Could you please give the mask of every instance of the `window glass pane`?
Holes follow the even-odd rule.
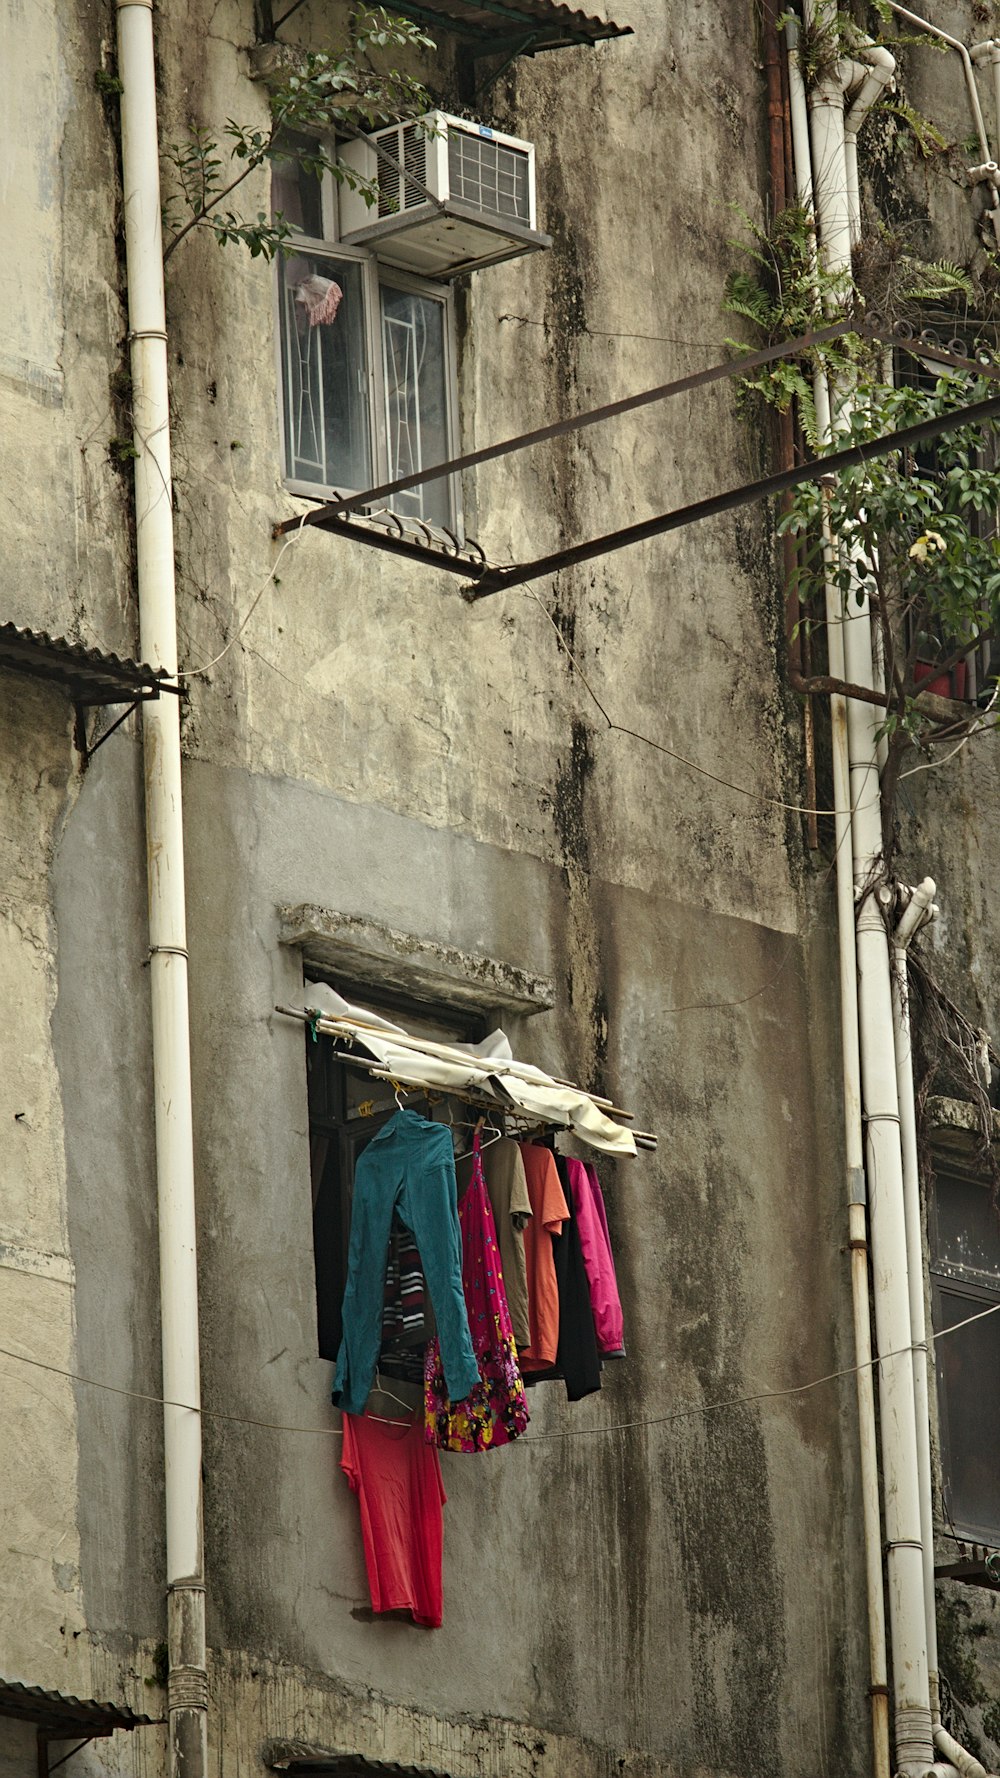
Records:
[[[289,148],[289,154],[271,162],[272,215],[281,217],[300,233],[319,239],[323,238],[321,181],[318,173],[305,171],[296,152],[314,156],[318,151],[318,144],[309,138],[287,131],[282,134],[282,146]]]
[[[937,1220],[937,1236],[933,1261],[934,1269],[947,1272],[956,1270],[995,1277],[1000,1289],[1000,1218],[992,1203],[987,1186],[953,1177],[939,1177],[935,1189]]]
[[[362,271],[360,264],[299,250],[280,263],[285,447],[285,472],[290,479],[340,491],[357,491],[373,485]]]
[[[445,347],[445,305],[431,298],[385,285],[381,286],[383,359],[389,480],[394,480],[442,460],[448,456],[449,439]],[[452,518],[448,477],[393,496],[393,509],[439,525],[450,526]]]
[[[979,1320],[937,1343],[936,1354],[942,1437],[946,1511],[955,1529],[990,1543],[1000,1543],[1000,1313]],[[938,1332],[992,1306],[987,1297],[961,1293],[940,1283],[935,1293],[935,1324]]]

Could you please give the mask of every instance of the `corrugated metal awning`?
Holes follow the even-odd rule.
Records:
[[[94,1738],[107,1736],[119,1729],[130,1730],[142,1725],[151,1725],[158,1720],[109,1702],[86,1700],[18,1682],[0,1679],[0,1716],[21,1720],[33,1724],[48,1740],[70,1739],[80,1736]]]
[[[345,1778],[371,1774],[383,1778],[448,1778],[440,1769],[369,1758],[301,1742],[273,1741],[266,1744],[262,1751],[263,1763],[272,1770],[302,1774],[339,1773]]]
[[[469,43],[476,55],[507,52],[533,54],[540,50],[571,47],[632,34],[632,27],[603,20],[557,0],[393,0],[393,10],[429,27],[452,31]]]
[[[63,686],[77,703],[99,705],[154,699],[163,691],[177,693],[179,688],[165,671],[60,637],[6,623],[0,625],[0,668],[19,672]]]

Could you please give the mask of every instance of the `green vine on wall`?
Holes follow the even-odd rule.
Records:
[[[931,452],[894,452],[817,483],[802,484],[790,495],[777,527],[796,541],[798,564],[793,581],[807,625],[821,618],[830,573],[846,614],[868,600],[877,629],[886,688],[886,707],[881,729],[889,753],[882,776],[884,842],[889,853],[897,782],[907,748],[926,745],[930,727],[919,703],[921,681],[951,671],[975,645],[985,644],[1000,631],[1000,544],[994,534],[1000,423],[992,422],[940,433]],[[932,380],[924,370],[912,384],[887,381],[882,348],[851,332],[819,350],[767,367],[744,380],[740,399],[786,412],[794,404],[809,450],[821,454],[946,415],[996,393],[996,386],[971,373],[948,370]],[[799,208],[779,214],[768,231],[754,226],[739,247],[747,264],[729,274],[723,307],[752,322],[770,342],[808,332],[835,313],[862,316],[866,311],[865,291],[847,271],[832,277],[817,261],[813,217]],[[855,264],[878,267],[879,314],[894,325],[905,319],[919,324],[921,304],[974,294],[967,274],[957,265],[919,262],[883,229],[864,242]],[[832,441],[821,437],[816,414],[813,377],[820,369],[841,394]],[[838,541],[832,570],[824,553],[824,521]]]

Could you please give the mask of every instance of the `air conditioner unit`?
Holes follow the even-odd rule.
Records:
[[[344,242],[372,247],[384,261],[434,278],[450,277],[551,245],[551,238],[536,228],[534,145],[436,110],[419,119],[386,127],[342,146],[338,155],[343,165],[377,188],[377,201],[369,205],[362,194],[343,183],[340,188],[340,237]]]

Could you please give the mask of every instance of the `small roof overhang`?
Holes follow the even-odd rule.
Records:
[[[393,0],[393,10],[427,27],[450,30],[468,45],[474,56],[534,54],[542,50],[587,45],[632,34],[632,27],[594,17],[560,0]]]
[[[366,1778],[370,1774],[383,1778],[448,1778],[440,1769],[369,1758],[299,1742],[273,1741],[266,1744],[262,1751],[263,1763],[272,1770],[302,1774],[339,1773],[344,1778]]]
[[[80,1737],[97,1738],[108,1736],[118,1729],[131,1730],[138,1726],[151,1725],[158,1720],[112,1703],[86,1700],[18,1682],[0,1679],[0,1716],[25,1721],[34,1725],[44,1739],[56,1740]]]
[[[78,704],[99,705],[154,699],[163,691],[176,693],[180,690],[167,671],[59,637],[6,623],[0,625],[0,669],[17,671],[62,686]]]

